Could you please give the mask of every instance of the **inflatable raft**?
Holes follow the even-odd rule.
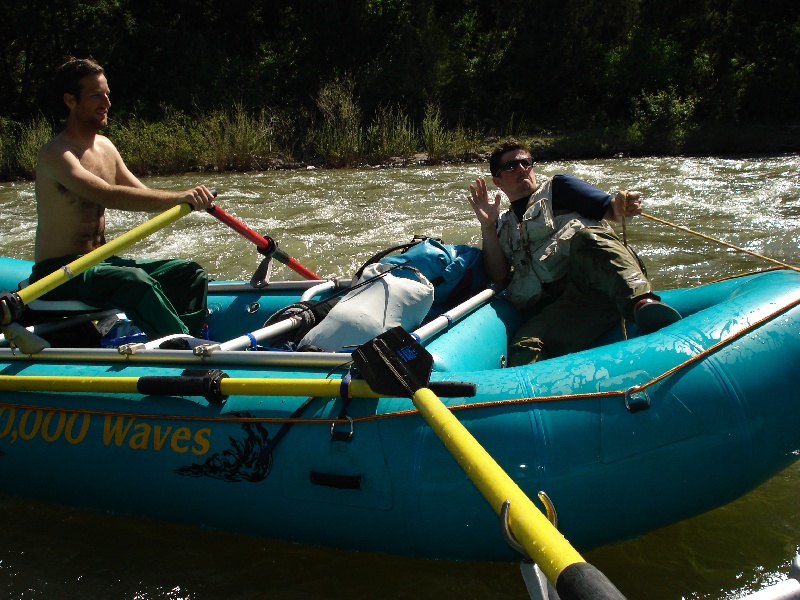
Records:
[[[47,332],[48,322],[34,329],[54,347],[27,349],[0,346],[0,491],[60,504],[195,524],[199,526],[339,548],[448,559],[501,560],[520,558],[503,537],[497,516],[406,397],[378,397],[351,369],[350,352],[295,352],[271,348],[269,341],[283,332],[281,322],[264,327],[267,318],[297,302],[328,298],[347,284],[334,280],[271,282],[212,282],[209,287],[208,339],[166,350],[161,340],[123,343],[119,348],[66,347],[60,334]],[[434,359],[430,387],[530,498],[542,497],[557,514],[559,530],[581,551],[639,535],[731,502],[791,464],[800,453],[800,393],[794,371],[800,360],[800,273],[775,269],[697,287],[662,292],[663,299],[682,313],[684,319],[655,333],[639,336],[633,324],[610,333],[592,349],[524,367],[504,368],[508,340],[520,318],[495,290],[486,289],[442,315],[433,314],[414,332]],[[0,290],[13,290],[30,272],[30,262],[0,258]],[[61,317],[58,332],[69,322],[85,327],[104,315]]]

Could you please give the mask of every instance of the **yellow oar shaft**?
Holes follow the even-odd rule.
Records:
[[[69,376],[18,376],[0,375],[0,391],[26,391],[129,393],[137,393],[138,377],[91,377]],[[220,380],[220,391],[223,395],[306,396],[336,397],[340,395],[341,379],[272,379],[224,378]],[[376,398],[382,396],[372,390],[365,380],[352,380],[348,388],[351,397],[367,397]]]
[[[506,473],[433,392],[423,387],[415,393],[412,400],[421,414],[497,514],[506,500],[510,501],[509,520],[515,536],[551,582],[556,582],[560,574],[570,565],[585,562],[581,556],[548,520],[519,487]]]
[[[35,391],[119,393],[136,393],[139,377],[91,377],[69,376],[0,376],[0,391]]]
[[[191,212],[192,208],[189,204],[183,203],[169,209],[157,216],[143,223],[92,251],[78,258],[67,265],[22,289],[17,294],[25,305],[43,295],[102,261],[114,255],[147,236]]]
[[[254,395],[277,396],[309,396],[336,397],[340,395],[341,379],[263,379],[225,378],[220,381],[220,391],[226,395]],[[352,380],[349,384],[348,389],[350,397],[365,397],[376,398],[383,396],[374,392],[364,380]]]

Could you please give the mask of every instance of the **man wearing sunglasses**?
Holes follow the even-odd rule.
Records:
[[[481,225],[484,261],[488,277],[497,284],[506,285],[506,298],[529,317],[515,335],[509,347],[508,366],[525,364],[586,349],[600,336],[620,323],[620,316],[636,324],[641,334],[651,333],[680,319],[680,314],[654,294],[643,265],[633,251],[626,247],[606,221],[618,222],[641,213],[640,192],[621,192],[613,196],[574,176],[560,174],[551,178],[535,175],[530,151],[522,144],[510,139],[496,148],[490,156],[491,181],[510,199],[511,207],[501,212],[501,193],[491,199],[484,178],[478,178],[470,188],[469,201]]]

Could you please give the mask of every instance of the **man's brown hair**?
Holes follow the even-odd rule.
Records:
[[[74,96],[78,101],[80,100],[81,88],[80,83],[81,79],[87,75],[99,73],[103,74],[105,69],[90,57],[82,59],[71,57],[60,66],[56,72],[54,83],[55,85],[55,92],[60,102],[64,94],[69,94]]]
[[[498,178],[500,174],[500,158],[506,153],[510,151],[522,150],[530,154],[528,147],[515,139],[511,138],[503,142],[491,152],[489,163],[491,175]]]

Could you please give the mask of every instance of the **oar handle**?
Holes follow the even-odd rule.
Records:
[[[269,249],[272,246],[277,246],[271,238],[261,235],[244,223],[235,218],[217,205],[212,204],[206,211],[228,226],[248,239],[256,245],[260,251]]]
[[[255,244],[261,254],[273,257],[307,279],[312,280],[322,280],[323,278],[311,271],[279,248],[277,243],[271,237],[260,234],[216,205],[212,204],[207,210],[207,212]]]
[[[386,380],[394,380],[398,387],[409,392],[413,403],[423,418],[496,513],[507,520],[516,539],[553,585],[562,600],[625,600],[622,595],[601,572],[586,562],[513,480],[432,390],[424,385],[429,379],[432,360],[430,353],[401,328],[397,327],[382,334],[357,349],[353,356],[354,362],[370,385],[382,386]]]

